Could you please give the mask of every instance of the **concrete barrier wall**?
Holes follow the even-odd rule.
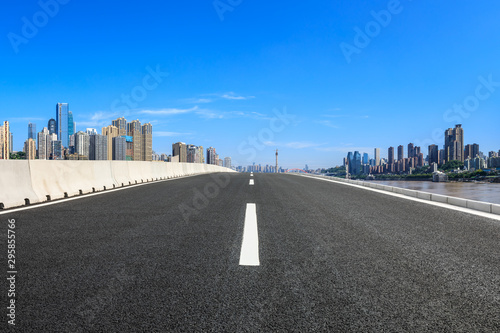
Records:
[[[379,184],[373,182],[359,181],[341,178],[331,177],[327,177],[328,179],[344,183],[348,183],[371,188],[383,190],[425,200],[433,201],[476,210],[500,215],[500,205],[460,198],[425,192],[390,186]]]
[[[158,180],[197,174],[221,172],[236,172],[227,168],[212,165],[188,163],[180,163],[116,161],[59,161],[37,160],[0,160],[0,208],[9,208],[88,193],[144,182],[149,182]]]
[[[25,203],[25,199],[28,199],[30,203],[34,203],[39,202],[38,196],[33,190],[29,168],[29,164],[21,160],[0,160],[0,204],[4,206],[0,208],[6,208],[24,205]]]

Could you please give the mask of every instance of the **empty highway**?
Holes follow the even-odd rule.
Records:
[[[0,217],[3,221],[1,248],[7,253],[7,219],[16,220],[16,329],[25,332],[137,332],[146,331],[169,332],[500,332],[500,221],[314,178],[283,174],[217,174],[190,177],[153,183],[33,208],[28,210],[4,212]],[[8,283],[3,281],[2,308],[6,308]]]

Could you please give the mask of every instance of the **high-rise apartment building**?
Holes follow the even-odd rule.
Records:
[[[152,131],[153,131],[151,123],[147,123],[142,126],[142,160],[145,161],[152,161],[153,150],[152,147]]]
[[[123,117],[117,119],[112,121],[112,126],[115,126],[117,129],[118,127],[118,136],[126,136],[127,134],[127,122],[125,118]]]
[[[408,158],[412,158],[416,156],[415,153],[414,149],[414,145],[413,143],[409,143],[408,146]]]
[[[112,125],[108,125],[110,126],[104,127],[101,130],[102,135],[106,136],[107,144],[107,155],[106,159],[109,160],[113,160],[113,147],[114,149],[113,138],[119,137],[119,132],[117,127]]]
[[[398,161],[402,161],[404,157],[404,147],[401,145],[399,145],[398,148]]]
[[[202,146],[189,145],[188,144],[186,148],[187,158],[187,162],[190,163],[203,163],[204,157],[204,151]]]
[[[135,161],[139,161],[143,160],[143,155],[142,150],[143,152],[142,135],[142,126],[139,120],[135,120],[127,124],[127,136],[133,137],[132,138],[133,143],[132,160]]]
[[[388,150],[388,164],[390,165],[394,164],[394,147],[389,147]]]
[[[89,138],[89,160],[107,160],[108,147],[107,146],[108,140],[107,142],[107,137],[103,135],[96,134],[94,135],[90,135]]]
[[[48,141],[49,139],[49,132],[48,128],[44,127],[42,131],[38,133],[37,138],[37,142],[38,150],[37,148],[38,154],[38,159],[42,160],[46,160],[50,158]]]
[[[181,142],[177,142],[177,143],[172,144],[172,157],[174,157],[178,156],[178,162],[187,162],[187,146],[185,143]]]
[[[51,150],[51,159],[55,160],[59,160],[63,158],[63,148],[61,140],[54,140],[50,142],[52,147]],[[56,137],[55,133],[53,138],[55,138]]]
[[[458,160],[459,161],[464,162],[464,156],[465,152],[464,147],[464,131],[460,124],[457,124],[454,129],[450,128],[445,131],[445,158],[446,162],[454,160]]]
[[[379,166],[381,164],[380,157],[380,148],[374,148],[374,152],[375,166]]]
[[[439,157],[439,149],[437,145],[433,144],[428,146],[428,161],[429,165],[432,165],[432,163],[440,164]]]
[[[112,146],[113,144],[112,153],[112,159],[115,160],[126,160],[126,139],[123,135],[119,137],[113,137],[112,140]]]
[[[87,134],[90,136],[93,135],[97,135],[98,133],[96,129],[94,128],[87,128],[85,132]]]
[[[477,157],[480,153],[478,144],[469,144],[465,146],[464,153],[464,159],[471,159]]]
[[[89,153],[90,144],[90,136],[86,133],[82,131],[80,131],[75,134],[75,153],[82,156],[86,156],[88,159],[90,152]]]
[[[206,163],[208,164],[217,165],[217,158],[216,149],[213,147],[209,147],[208,149],[207,147],[207,152]]]
[[[56,131],[58,138],[62,143],[65,148],[69,147],[69,121],[68,117],[69,107],[68,103],[56,103]]]
[[[11,145],[11,136],[9,122],[5,120],[2,126],[0,126],[0,159],[2,159],[6,160],[10,159]]]
[[[224,162],[224,167],[229,168],[233,167],[231,165],[231,157],[225,157]]]
[[[35,140],[31,138],[29,138],[25,141],[24,146],[24,151],[26,155],[26,159],[34,160],[36,156],[36,147]]]

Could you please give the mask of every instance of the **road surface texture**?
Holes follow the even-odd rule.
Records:
[[[7,219],[16,219],[16,330],[24,332],[313,332],[500,332],[500,221],[311,178],[282,174],[218,174],[218,179],[205,175],[154,183],[23,211],[3,214],[1,248],[7,253]],[[260,266],[239,266],[247,203],[255,203],[258,229],[258,255]],[[6,311],[8,282],[2,283],[2,308]],[[9,326],[4,313],[4,329]]]

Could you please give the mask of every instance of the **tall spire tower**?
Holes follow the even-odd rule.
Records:
[[[276,151],[276,164],[275,173],[278,173],[278,148]]]

